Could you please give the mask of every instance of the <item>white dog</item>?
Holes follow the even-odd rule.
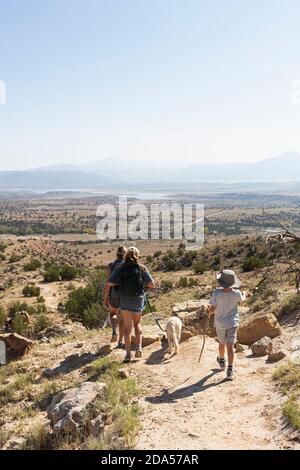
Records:
[[[179,351],[179,345],[181,337],[182,323],[182,321],[176,316],[172,316],[168,321],[166,326],[166,330],[168,342],[168,353],[172,353],[173,347],[174,347],[176,355]]]

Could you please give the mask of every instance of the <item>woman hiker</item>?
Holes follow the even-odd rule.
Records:
[[[108,285],[108,281],[115,268],[121,264],[127,251],[125,246],[119,246],[116,253],[116,259],[108,265],[107,270],[107,280],[105,288],[104,297],[104,304],[108,307],[109,311],[109,315],[110,323],[112,327],[112,335],[111,342],[116,342],[118,339],[118,346],[116,347],[123,349],[124,347],[123,341],[124,331],[124,325],[122,317],[120,314],[120,296],[119,291],[117,286],[111,287]],[[117,328],[119,325],[119,336],[118,338]]]
[[[145,288],[154,288],[154,282],[146,267],[139,262],[139,250],[135,247],[129,247],[125,257],[124,262],[120,264],[115,268],[110,277],[108,283],[108,287],[113,287],[118,286],[120,295],[120,307],[122,318],[124,322],[124,331],[126,355],[124,361],[127,363],[131,361],[131,333],[133,325],[135,331],[136,347],[135,357],[139,359],[142,355],[142,337],[141,320],[142,314],[145,304]]]

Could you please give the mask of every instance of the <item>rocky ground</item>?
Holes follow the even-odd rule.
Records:
[[[125,366],[121,362],[124,352],[109,347],[109,332],[87,332],[81,327],[71,326],[67,336],[51,337],[47,343],[37,342],[23,359],[10,363],[11,372],[3,383],[12,384],[26,373],[27,381],[14,398],[1,409],[1,431],[7,435],[7,439],[3,444],[4,448],[17,448],[24,445],[31,433],[35,432],[37,423],[55,429],[63,427],[72,434],[74,426],[76,432],[76,411],[95,399],[96,390],[89,390],[90,372],[104,354],[107,359],[115,361],[120,374],[124,374],[125,380],[135,380],[142,392],[136,398],[140,404],[139,430],[135,439],[136,447],[142,449],[274,449],[299,448],[299,442],[282,416],[281,408],[284,398],[277,390],[271,376],[279,364],[267,361],[269,356],[255,357],[250,348],[244,346],[236,356],[236,379],[232,382],[225,381],[225,373],[219,370],[216,362],[217,342],[211,337],[206,338],[204,353],[198,365],[198,359],[203,337],[199,334],[182,343],[178,355],[170,356],[166,351],[166,344],[159,341],[159,330],[151,324],[144,327],[147,343],[153,343],[144,348],[143,358]],[[284,347],[286,356],[283,361],[296,358],[299,354],[300,340],[300,324],[290,324],[283,326],[281,335],[272,340],[274,347]],[[60,409],[53,414],[53,410],[60,397],[59,390],[70,390],[75,423]],[[74,399],[74,389],[80,392],[80,386],[87,390],[82,401]],[[48,408],[42,409],[36,404],[50,398]],[[103,382],[100,374],[96,382],[102,392]],[[101,433],[104,425],[100,423]]]
[[[275,316],[288,296],[295,293],[292,276],[283,277],[285,265],[276,264],[271,271],[265,267],[242,274],[248,301],[241,309],[241,327],[238,340],[242,344],[236,358],[236,380],[227,383],[224,373],[219,371],[216,363],[217,347],[211,323],[206,329],[207,337],[203,355],[198,365],[205,321],[205,306],[213,289],[215,273],[210,267],[202,274],[195,274],[191,268],[169,271],[165,269],[165,263],[180,263],[188,261],[186,254],[181,252],[148,256],[144,261],[149,265],[158,286],[150,298],[164,326],[173,309],[184,322],[183,339],[179,354],[171,357],[166,353],[166,343],[161,341],[161,333],[150,314],[143,317],[144,347],[143,358],[125,366],[122,363],[124,352],[110,347],[110,330],[88,330],[80,323],[71,322],[60,310],[60,304],[65,301],[72,287],[85,286],[85,275],[72,281],[44,282],[42,268],[34,272],[24,272],[23,264],[43,250],[44,261],[52,253],[58,262],[75,261],[79,255],[90,264],[89,253],[71,245],[66,253],[63,246],[47,242],[30,240],[25,242],[8,242],[0,267],[1,295],[1,306],[5,309],[16,300],[28,302],[32,306],[38,305],[35,298],[23,298],[22,289],[29,280],[40,288],[51,325],[26,341],[17,337],[7,337],[8,333],[0,332],[1,338],[10,348],[21,347],[23,355],[0,368],[0,448],[7,449],[61,448],[66,449],[124,448],[153,449],[299,449],[299,436],[282,414],[286,397],[273,380],[273,373],[282,364],[298,360],[300,348],[300,314],[297,304],[290,304],[291,311],[284,314],[278,323]],[[249,240],[242,239],[235,242],[231,240],[223,248],[230,256],[231,267],[239,270],[245,249],[249,250]],[[203,256],[206,263],[215,257],[219,244],[214,240]],[[13,253],[26,256],[14,262],[8,261]],[[262,288],[256,285],[267,275]],[[112,251],[107,248],[105,254],[108,260]],[[233,259],[231,250],[239,254]]]

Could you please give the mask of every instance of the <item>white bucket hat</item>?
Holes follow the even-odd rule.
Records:
[[[240,280],[233,270],[224,269],[217,275],[217,279],[218,283],[221,287],[228,288],[240,288],[242,284],[241,280]]]

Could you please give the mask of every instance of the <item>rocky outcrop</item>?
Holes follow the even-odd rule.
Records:
[[[207,306],[209,302],[202,300],[197,301],[191,300],[190,300],[180,303],[176,303],[173,307],[172,311],[175,315],[181,312],[194,312],[200,309],[205,305]]]
[[[251,345],[265,336],[272,338],[280,335],[282,331],[280,326],[276,318],[273,314],[267,314],[262,316],[254,318],[250,320],[245,324],[241,326],[238,330],[238,334],[237,338],[239,343],[247,345]]]
[[[67,324],[59,324],[48,327],[40,332],[38,336],[38,339],[48,338],[48,339],[61,336],[67,336],[71,334],[74,334],[86,331],[86,329],[82,324],[78,322],[75,322],[71,324],[65,323]]]
[[[33,341],[16,333],[0,333],[0,341],[4,342],[6,346],[6,352],[8,360],[24,355],[32,345]]]
[[[207,336],[213,336],[213,325],[214,319],[213,315],[208,317],[207,313],[207,309],[209,305],[208,301],[204,300],[200,300],[198,301],[187,301],[180,304],[176,304],[173,308],[173,314],[177,315],[181,320],[183,324],[181,341],[184,341],[195,335],[203,334],[205,328]]]
[[[265,356],[271,353],[272,351],[272,341],[270,337],[264,336],[264,337],[252,344],[251,347],[252,354],[257,357],[260,357]]]
[[[84,382],[79,387],[66,390],[59,393],[53,399],[47,411],[47,414],[52,426],[54,434],[72,435],[75,438],[79,431],[86,427],[86,417],[88,405],[94,402],[96,398],[102,395],[107,387],[105,383]],[[101,425],[94,423],[95,427]]]

